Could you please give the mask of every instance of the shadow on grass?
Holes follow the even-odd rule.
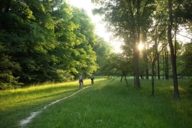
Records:
[[[77,127],[82,128],[86,127],[99,128],[115,128],[119,127],[126,128],[155,128],[188,128],[192,125],[191,121],[192,117],[189,116],[192,112],[190,108],[186,108],[191,105],[190,99],[183,99],[187,101],[174,101],[169,93],[170,89],[169,82],[167,83],[162,81],[161,80],[159,84],[157,83],[156,87],[159,91],[157,96],[153,97],[149,97],[150,91],[150,81],[143,81],[143,86],[139,91],[131,86],[128,88],[120,83],[119,80],[108,80],[96,83],[93,87],[86,90],[77,96],[72,97],[74,98],[69,99],[67,103],[61,103],[51,108],[44,113],[30,125],[30,127],[43,128],[48,127],[45,122],[49,122],[50,118],[54,117],[51,123],[49,123],[49,127],[55,128],[57,123],[57,127],[66,127],[75,128]]]

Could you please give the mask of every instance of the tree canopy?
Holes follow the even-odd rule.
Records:
[[[91,21],[84,11],[70,6],[64,0],[53,0],[49,1],[35,0],[25,0],[21,1],[9,0],[1,0],[0,9],[0,61],[0,88],[5,88],[30,83],[35,83],[49,81],[64,81],[76,78],[80,74],[87,75],[93,73],[97,70],[98,66],[96,63],[96,54],[94,50],[94,46],[96,41],[96,36],[94,33],[94,27],[91,22]]]

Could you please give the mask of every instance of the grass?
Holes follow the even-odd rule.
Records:
[[[5,128],[17,128],[18,126],[18,122],[22,119],[28,116],[29,116],[30,112],[39,110],[41,108],[45,105],[55,100],[69,95],[78,90],[78,83],[79,82],[75,81],[73,82],[59,83],[55,84],[51,83],[49,84],[35,85],[31,87],[28,87],[14,90],[10,90],[0,91],[0,127]],[[85,85],[89,85],[90,81],[86,80],[85,81]]]
[[[93,87],[89,88],[74,96],[64,101],[58,103],[50,107],[44,111],[31,122],[28,126],[30,128],[64,128],[62,127],[71,128],[190,128],[192,125],[192,101],[191,103],[192,94],[185,81],[180,81],[181,100],[173,100],[172,96],[172,90],[171,81],[157,81],[155,89],[156,96],[152,97],[150,94],[150,81],[142,80],[142,89],[138,90],[133,88],[131,80],[127,87],[124,83],[120,83],[118,79],[97,81]],[[30,112],[38,109],[47,103],[55,99],[68,95],[77,90],[77,83],[65,83],[53,85],[48,85],[23,89],[6,91],[0,94],[0,112],[1,110],[0,119],[0,127],[7,128],[18,127],[17,122],[30,114]]]

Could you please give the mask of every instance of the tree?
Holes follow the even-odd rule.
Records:
[[[176,57],[176,56],[173,43],[172,40],[172,30],[173,20],[172,5],[172,3],[173,5],[172,0],[168,0],[168,17],[169,17],[168,21],[167,34],[168,42],[170,50],[171,58],[172,69],[173,81],[174,90],[173,95],[175,98],[179,98],[180,97],[179,94],[178,83],[177,72]]]
[[[94,51],[96,52],[97,60],[98,61],[96,61],[99,67],[99,70],[97,71],[97,75],[109,75],[106,73],[110,71],[108,69],[107,67],[109,66],[109,62],[108,61],[112,53],[112,49],[110,45],[103,39],[99,37],[98,36],[94,45]]]
[[[154,8],[153,0],[144,1],[138,0],[131,0],[125,1],[114,0],[110,1],[103,1],[101,2],[103,6],[99,9],[96,11],[98,12],[105,15],[105,20],[109,22],[110,29],[117,35],[123,38],[124,38],[125,41],[130,41],[125,43],[129,46],[131,42],[131,47],[133,48],[133,52],[134,60],[133,58],[134,68],[134,84],[136,88],[140,88],[140,82],[139,78],[140,74],[139,67],[139,51],[137,50],[137,46],[141,40],[141,38],[142,32],[146,31],[151,22],[151,21],[150,17]]]

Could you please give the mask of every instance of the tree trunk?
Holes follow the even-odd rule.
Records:
[[[163,74],[162,74],[164,81],[165,79],[165,56],[163,52],[162,58],[163,56],[162,60],[163,68]]]
[[[175,38],[174,41],[174,54],[177,55],[177,28],[178,30],[177,25],[177,18],[175,18],[175,26],[174,30],[175,28],[174,33]]]
[[[152,81],[152,91],[151,95],[154,96],[155,95],[154,92],[154,80],[155,68],[154,70],[155,65],[155,61],[153,59],[152,64],[152,77],[151,75]]]
[[[124,79],[126,83],[127,87],[128,86],[128,82],[126,77],[127,75],[125,73]]]
[[[133,51],[133,59],[134,75],[134,87],[136,88],[140,88],[140,81],[139,76],[140,78],[139,62],[139,52],[137,48],[137,46],[140,40],[140,0],[136,0],[135,3],[136,1],[136,15],[135,17],[132,11],[132,17],[136,18],[135,19],[133,22],[134,25],[132,27],[133,42],[134,46]]]
[[[134,87],[136,88],[140,88],[140,82],[139,75],[140,77],[139,64],[139,53],[136,47],[135,46],[134,53]],[[135,44],[137,44],[136,42]]]
[[[146,69],[146,78],[148,81],[149,77],[149,71],[148,64],[147,62]]]
[[[121,75],[120,83],[121,82],[122,84],[123,75]]]
[[[145,74],[145,79],[149,79],[149,73],[148,60],[147,56],[146,49],[142,52],[144,52],[144,56],[145,66],[144,71],[145,69],[144,73],[145,71],[144,76]],[[146,45],[146,47],[147,47],[147,46]]]
[[[169,64],[168,51],[166,49],[164,57],[165,67],[165,71],[164,69],[165,75],[165,79],[168,80],[169,78]]]
[[[157,70],[158,80],[160,80],[160,56],[158,52],[157,54]]]
[[[155,80],[157,76],[156,71],[156,62],[154,62],[154,78]]]
[[[170,47],[171,61],[172,66],[173,82],[174,89],[173,94],[174,98],[178,98],[180,97],[179,93],[178,84],[177,74],[176,55],[173,53],[175,53],[174,48],[172,41],[172,32],[171,34],[172,30],[172,25],[173,21],[172,12],[172,0],[168,0],[168,11],[169,15],[168,26],[168,32],[167,30],[168,34],[167,32],[169,47]]]

